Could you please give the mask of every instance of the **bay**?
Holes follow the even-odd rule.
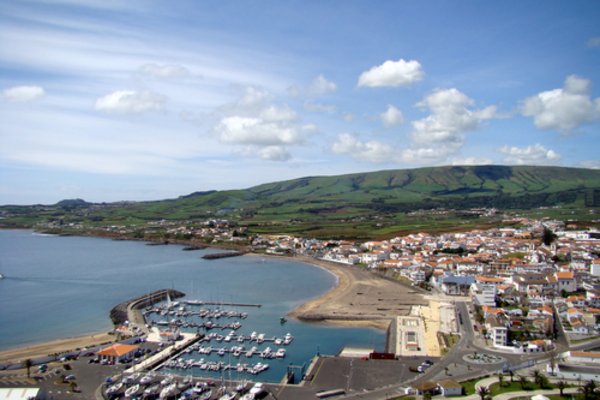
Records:
[[[157,289],[173,288],[188,294],[184,299],[261,304],[260,308],[238,308],[249,313],[238,333],[249,335],[252,331],[265,332],[267,337],[282,336],[289,331],[296,339],[288,348],[286,359],[269,361],[272,367],[259,378],[266,381],[278,381],[283,375],[288,364],[302,365],[308,362],[318,351],[322,354],[336,354],[345,346],[359,346],[384,350],[385,333],[372,329],[344,328],[302,323],[293,319],[281,326],[280,318],[299,305],[328,291],[335,283],[335,277],[327,271],[307,264],[284,260],[247,256],[208,261],[200,258],[203,254],[219,250],[183,251],[181,245],[147,246],[144,242],[128,241],[115,241],[99,238],[46,236],[23,230],[0,230],[0,271],[5,277],[0,283],[0,350],[38,342],[108,330],[113,328],[108,316],[110,309],[119,303]]]

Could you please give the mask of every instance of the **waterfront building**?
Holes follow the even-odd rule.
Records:
[[[139,346],[116,343],[110,346],[104,348],[97,352],[96,355],[111,362],[116,363],[120,362],[126,359],[137,350]]]

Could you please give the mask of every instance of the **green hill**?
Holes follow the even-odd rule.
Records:
[[[266,224],[285,225],[289,231],[295,223],[300,225],[299,230],[322,229],[318,226],[332,223],[348,225],[352,221],[383,215],[397,215],[412,211],[438,208],[455,209],[467,209],[479,207],[494,207],[500,209],[528,209],[547,206],[597,207],[600,203],[600,170],[557,167],[523,166],[454,166],[382,171],[334,176],[308,177],[264,184],[242,190],[196,192],[179,198],[159,201],[116,203],[97,205],[79,200],[59,203],[55,206],[7,207],[0,208],[5,215],[10,210],[22,213],[26,209],[39,218],[41,210],[55,217],[72,213],[91,224],[123,223],[132,224],[162,219],[175,220],[198,220],[213,216],[226,216],[252,226],[262,226]]]

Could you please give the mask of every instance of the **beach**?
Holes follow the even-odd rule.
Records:
[[[306,256],[283,257],[283,258],[306,263],[325,269],[337,277],[337,285],[321,296],[307,302],[290,312],[289,316],[305,322],[316,322],[348,327],[371,327],[387,331],[390,322],[395,316],[408,315],[413,305],[427,306],[428,302],[421,293],[398,282],[383,278],[361,267],[321,260]]]
[[[21,363],[27,359],[39,359],[54,355],[76,350],[92,347],[104,344],[116,340],[115,336],[106,332],[101,332],[93,334],[44,342],[22,347],[0,351],[0,363],[5,364],[12,364]]]

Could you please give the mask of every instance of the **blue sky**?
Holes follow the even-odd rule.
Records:
[[[245,188],[262,183],[299,177],[439,165],[494,164],[526,164],[600,168],[600,3],[592,1],[422,1],[122,1],[24,0],[0,3],[0,204],[51,203],[76,196],[91,201],[144,200],[170,198],[200,190]]]

